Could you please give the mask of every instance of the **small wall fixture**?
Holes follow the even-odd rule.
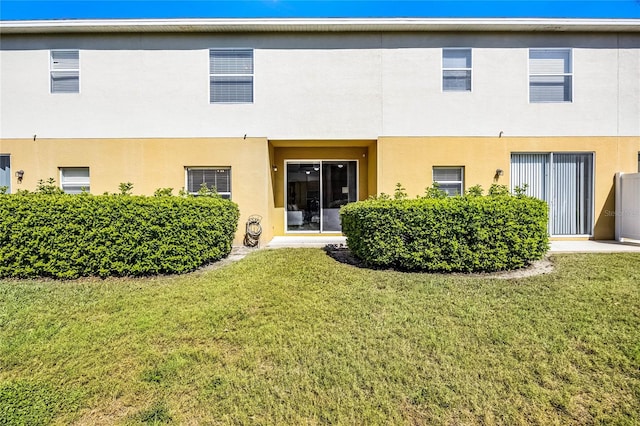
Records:
[[[501,138],[502,137],[504,132],[502,131],[500,131],[498,137]]]
[[[24,172],[23,170],[19,170],[15,172],[15,176],[17,179],[18,183],[22,183],[23,178],[24,174]]]
[[[501,169],[496,169],[496,176],[502,176],[504,173],[505,172]]]
[[[272,170],[273,172],[277,172],[278,171],[278,167],[276,165],[272,165]]]

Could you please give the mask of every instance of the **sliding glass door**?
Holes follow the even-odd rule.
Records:
[[[0,187],[6,187],[6,192],[11,192],[11,180],[10,159],[10,155],[0,155]]]
[[[286,230],[290,232],[341,232],[341,224],[339,214],[340,207],[346,204],[357,200],[357,161],[324,161],[319,160],[315,161],[286,161]]]
[[[551,235],[591,235],[593,227],[593,188],[594,166],[592,153],[552,153],[548,154],[512,154],[511,161],[511,188],[527,186],[526,194],[547,201],[550,209],[550,218],[549,230]]]

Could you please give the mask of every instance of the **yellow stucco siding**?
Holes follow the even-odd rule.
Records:
[[[640,150],[640,137],[552,137],[520,138],[500,137],[491,138],[481,137],[380,137],[377,149],[377,171],[378,191],[393,194],[396,183],[401,183],[412,197],[424,193],[424,189],[432,184],[432,171],[434,166],[464,166],[464,189],[479,184],[486,190],[493,182],[510,186],[510,163],[511,153],[590,152],[595,154],[595,168],[594,207],[595,217],[593,238],[598,239],[612,239],[614,235],[614,217],[611,213],[615,208],[613,180],[616,172],[637,172],[637,155]],[[503,175],[495,179],[497,169],[503,170]]]
[[[34,190],[38,180],[52,177],[59,181],[59,167],[89,167],[91,193],[117,192],[120,182],[130,182],[134,185],[133,194],[150,195],[158,188],[171,187],[175,193],[185,186],[185,167],[208,166],[231,167],[232,200],[239,204],[241,216],[235,244],[241,243],[247,218],[253,214],[259,214],[269,222],[272,212],[269,201],[271,184],[268,144],[265,138],[125,139],[28,139],[6,139],[1,141],[0,151],[11,155],[11,170],[25,170],[23,181],[20,185],[12,176],[12,191],[19,189]],[[262,240],[267,241],[272,238],[271,227],[267,225],[264,230]]]
[[[487,189],[493,182],[509,186],[511,153],[592,152],[595,160],[594,215],[594,239],[610,239],[614,237],[614,176],[616,172],[637,172],[640,137],[382,137],[377,140],[300,140],[270,141],[264,138],[85,139],[0,139],[0,154],[11,154],[12,191],[23,189],[34,190],[38,180],[52,177],[59,181],[59,167],[90,167],[91,193],[116,192],[120,182],[133,182],[133,193],[151,195],[157,188],[172,187],[175,193],[185,185],[185,166],[231,167],[232,181],[232,199],[240,205],[241,215],[235,243],[241,244],[245,223],[249,215],[256,214],[263,216],[263,243],[276,235],[284,235],[284,191],[287,160],[358,160],[358,199],[383,192],[393,194],[396,183],[401,183],[411,197],[421,194],[433,181],[433,166],[464,166],[464,189],[478,184]],[[13,173],[18,170],[25,170],[23,182],[19,185]],[[504,174],[496,179],[496,169],[502,169]]]

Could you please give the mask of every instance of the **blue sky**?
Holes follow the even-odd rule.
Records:
[[[250,18],[257,17],[278,18],[375,17],[507,17],[556,18],[640,18],[640,0],[499,0],[399,0],[395,1],[385,0],[372,1],[356,0],[331,1],[309,0],[190,0],[183,1],[169,0],[136,0],[132,1],[110,0],[43,0],[39,1],[23,0],[0,0],[0,20],[38,19],[140,18]]]

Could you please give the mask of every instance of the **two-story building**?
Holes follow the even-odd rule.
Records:
[[[549,202],[551,236],[610,240],[614,235],[614,173],[639,171],[640,163],[640,20],[506,19],[192,19],[184,20],[103,20],[5,21],[0,23],[0,185],[11,191],[35,188],[38,180],[53,177],[66,192],[117,192],[119,182],[133,182],[135,194],[151,194],[160,187],[196,192],[203,182],[240,205],[241,217],[236,243],[240,243],[248,215],[262,215],[263,239],[290,234],[340,234],[339,207],[381,192],[392,194],[398,182],[414,197],[435,181],[452,196],[478,184],[487,189],[492,183],[527,187],[527,192]]]

